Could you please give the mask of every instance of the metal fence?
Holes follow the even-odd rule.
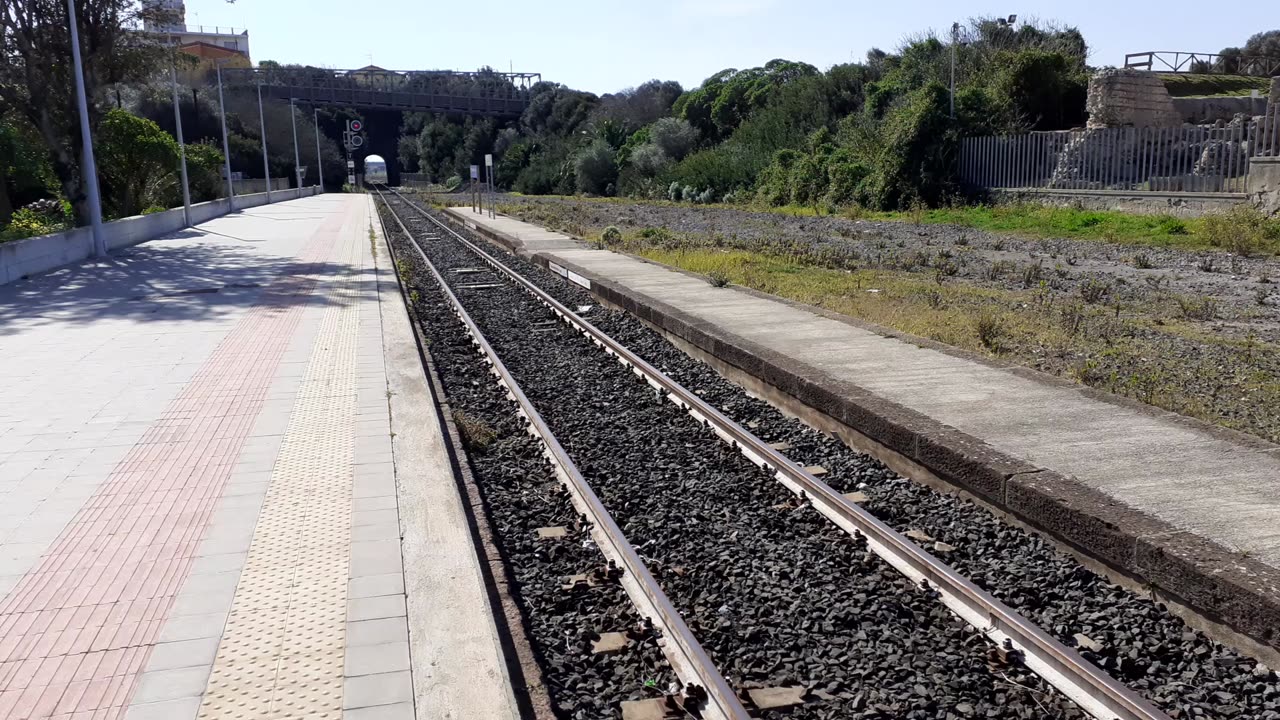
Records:
[[[1239,75],[1270,77],[1280,73],[1280,57],[1257,55],[1228,55],[1175,51],[1149,51],[1126,54],[1124,67],[1157,72]]]
[[[988,188],[1028,188],[1154,192],[1245,193],[1251,157],[1280,155],[1280,108],[1272,106],[1269,115],[1223,126],[1202,126],[1088,129],[1076,131],[1034,132],[1026,135],[974,137],[962,139],[959,156],[959,175],[966,185]]]

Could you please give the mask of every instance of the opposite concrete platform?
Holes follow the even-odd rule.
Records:
[[[434,407],[383,241],[375,238],[371,198],[363,195],[325,195],[244,211],[96,260],[0,288],[0,569],[0,717],[98,719],[515,717],[514,703],[483,580],[436,416],[419,406]],[[405,561],[436,555],[455,558],[450,564]]]
[[[711,286],[703,278],[620,253],[591,249],[570,237],[503,216],[492,219],[467,207],[449,211],[494,240],[545,265],[552,261],[587,278],[597,295],[638,315],[716,358],[761,380],[850,427],[891,451],[1074,545],[1114,567],[1164,589],[1203,612],[1275,647],[1280,641],[1280,450],[1274,445],[1026,370],[1004,365],[920,339],[863,326],[848,318],[752,291]]]

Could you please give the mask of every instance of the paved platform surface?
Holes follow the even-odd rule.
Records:
[[[1280,567],[1280,460],[1273,445],[1237,443],[1191,423],[1094,398],[1064,383],[1043,382],[1009,370],[887,337],[797,306],[729,288],[715,288],[703,280],[618,253],[591,249],[567,236],[503,216],[493,219],[465,208],[453,208],[458,217],[516,239],[528,253],[562,261],[669,306],[831,377],[980,439],[1004,453],[1077,480],[1129,506],[1274,567]]]
[[[513,704],[481,577],[456,492],[434,415],[403,403],[431,403],[384,246],[374,240],[372,201],[364,195],[323,195],[234,214],[119,254],[0,288],[0,634],[0,718],[201,719],[500,717]],[[459,560],[447,569],[405,563],[404,549],[425,545]],[[395,446],[391,428],[412,410],[416,444]],[[430,513],[402,505],[427,493],[439,499]],[[468,683],[447,675],[455,650]]]

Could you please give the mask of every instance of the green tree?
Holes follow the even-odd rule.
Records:
[[[72,71],[69,20],[65,3],[55,0],[0,0],[0,105],[19,111],[40,135],[49,155],[50,164],[64,195],[71,203],[79,224],[87,224],[89,217],[81,166],[82,145]],[[162,10],[146,9],[131,0],[76,0],[75,4],[91,130],[97,127],[104,114],[101,102],[103,89],[113,84],[143,80],[158,67],[167,67],[172,50],[162,44],[162,37],[133,30],[146,16],[168,21]]]
[[[177,192],[176,172],[179,161],[179,150],[176,140],[153,122],[121,110],[109,110],[102,120],[96,140],[100,160],[99,164],[104,212],[116,217],[125,217],[140,214],[143,209],[153,205],[172,206]]]
[[[13,114],[0,115],[0,227],[7,223],[15,206],[53,193],[56,186],[46,153],[34,129],[21,118]]]
[[[197,142],[185,146],[190,194],[193,202],[205,202],[225,195],[225,186],[222,174],[224,156],[219,148],[209,142]]]

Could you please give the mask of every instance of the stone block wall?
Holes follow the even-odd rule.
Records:
[[[1125,127],[1177,127],[1182,125],[1183,119],[1163,83],[1156,74],[1118,67],[1097,71],[1090,79],[1088,89],[1087,110],[1089,114],[1088,128]]]

